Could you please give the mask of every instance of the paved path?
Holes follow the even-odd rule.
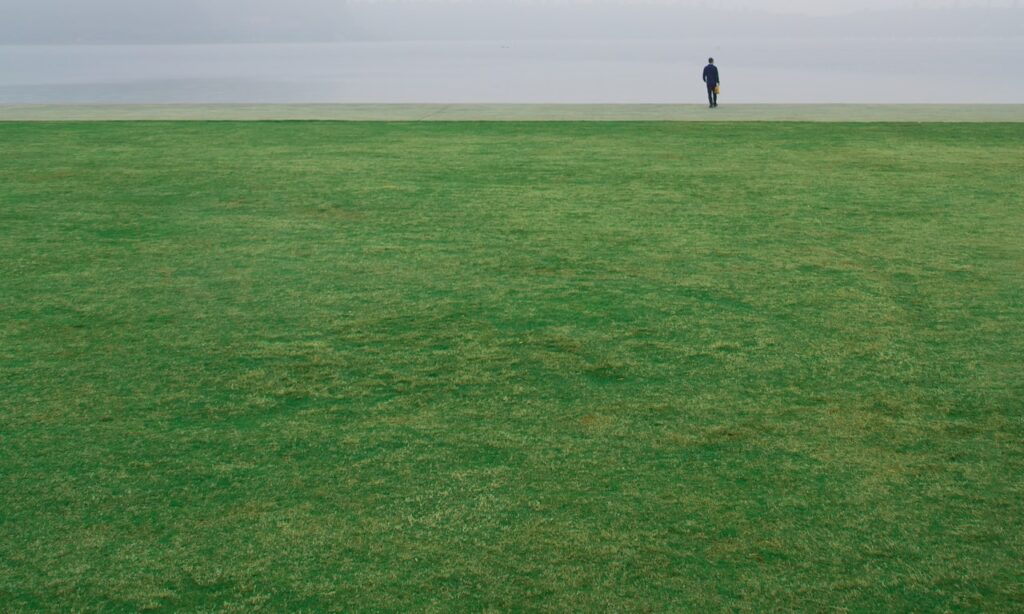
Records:
[[[171,105],[0,105],[0,121],[139,120],[352,120],[375,121],[787,121],[848,122],[1024,122],[1024,104],[1013,105],[724,105],[714,110],[698,105],[638,104],[634,105],[512,104],[330,104],[288,105],[211,104],[207,105],[175,104]]]

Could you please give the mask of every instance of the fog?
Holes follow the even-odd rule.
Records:
[[[0,44],[144,44],[321,42],[409,40],[459,40],[676,39],[690,37],[929,37],[1024,37],[1024,11],[1019,0],[717,0],[555,0],[225,0],[0,0]]]
[[[0,0],[0,104],[44,103],[477,102],[701,102],[705,92],[698,75],[709,54],[719,59],[726,99],[730,102],[983,103],[1024,103],[1024,8],[1018,0],[347,0]]]

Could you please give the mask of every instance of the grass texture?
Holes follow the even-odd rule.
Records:
[[[0,123],[0,611],[340,611],[1019,610],[1024,607],[1024,124],[328,123],[127,123]]]

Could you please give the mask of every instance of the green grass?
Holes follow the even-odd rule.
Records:
[[[1021,610],[1024,598],[1024,124],[258,123],[0,123],[0,610],[487,610]]]

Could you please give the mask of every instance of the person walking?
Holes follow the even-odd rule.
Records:
[[[718,106],[717,99],[717,89],[720,83],[719,72],[714,63],[714,58],[708,58],[708,64],[703,71],[703,79],[706,84],[709,102],[709,108],[715,108]]]

